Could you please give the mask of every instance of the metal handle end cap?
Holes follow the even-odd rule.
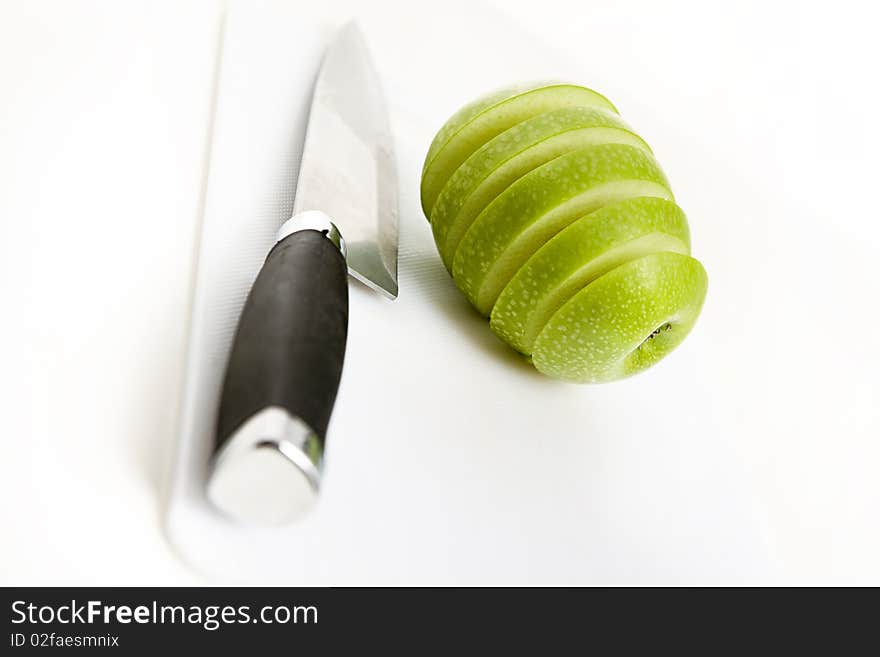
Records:
[[[292,522],[304,516],[316,502],[320,485],[321,452],[319,442],[309,428],[301,421],[280,408],[272,407],[263,410],[249,420],[230,437],[218,455],[208,482],[207,495],[212,504],[229,518],[245,524],[277,526]]]

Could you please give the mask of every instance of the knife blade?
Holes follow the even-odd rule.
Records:
[[[396,299],[398,234],[397,183],[390,129],[378,76],[358,27],[352,22],[344,27],[326,50],[315,84],[291,218],[283,223],[245,302],[228,362],[218,412],[214,458],[207,486],[208,499],[225,515],[245,523],[280,524],[298,518],[314,504],[321,486],[325,437],[341,377],[347,338],[348,292],[346,272],[390,299]]]

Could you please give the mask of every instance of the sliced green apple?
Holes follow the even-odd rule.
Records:
[[[608,205],[577,220],[555,236],[536,252],[514,276],[501,293],[491,312],[491,326],[497,335],[523,354],[530,354],[536,337],[553,314],[575,294],[600,276],[624,263],[653,253],[667,251],[689,255],[689,230],[685,214],[674,202],[654,197],[637,197]]]
[[[550,319],[537,336],[532,353],[532,360],[538,370],[552,377],[581,382],[602,382],[623,378],[653,365],[679,344],[690,331],[702,307],[708,283],[705,270],[697,260],[678,253],[664,252],[650,255],[627,262],[597,278],[566,302]]]
[[[623,144],[604,144],[590,146],[563,155],[535,169],[518,180],[494,200],[474,221],[460,242],[453,260],[453,275],[457,285],[478,311],[488,316],[499,294],[520,267],[547,241],[577,218],[613,202],[637,196],[651,196],[674,200],[667,180],[655,158],[638,148]]]
[[[490,317],[491,327],[500,338],[530,358],[539,371],[553,377],[584,382],[611,381],[650,367],[681,342],[694,324],[706,295],[707,277],[702,265],[690,256],[690,240],[686,217],[674,201],[670,186],[647,144],[619,118],[610,101],[590,90],[570,84],[544,83],[506,88],[471,103],[448,120],[429,147],[422,173],[421,201],[443,261],[461,291],[478,311]]]
[[[428,152],[422,172],[421,201],[426,217],[430,217],[435,202],[442,188],[458,167],[473,153],[492,138],[516,124],[545,112],[563,107],[577,106],[598,107],[617,114],[613,105],[603,96],[587,88],[575,85],[560,84],[546,84],[524,89],[516,87],[492,94],[467,106],[449,120],[434,139]]]
[[[533,169],[560,155],[591,144],[612,143],[624,143],[651,152],[647,144],[629,129],[619,117],[601,109],[580,107],[567,107],[545,113],[511,127],[485,144],[469,157],[454,173],[443,188],[433,208],[430,219],[435,240],[447,270],[452,268],[452,257],[460,240],[476,216],[500,193],[518,179]]]

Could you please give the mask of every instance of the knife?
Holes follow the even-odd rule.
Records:
[[[398,239],[397,183],[387,113],[378,78],[359,29],[353,22],[343,28],[327,49],[315,83],[292,215],[279,229],[274,247],[270,250],[244,305],[228,362],[219,405],[214,458],[207,485],[208,499],[228,517],[246,523],[281,524],[298,518],[314,504],[321,484],[326,433],[343,369],[348,319],[347,273],[391,299],[397,298],[397,261]]]

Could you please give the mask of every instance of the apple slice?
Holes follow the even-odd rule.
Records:
[[[552,377],[581,382],[604,382],[629,376],[656,363],[680,343],[691,329],[701,309],[707,289],[707,274],[698,260],[678,253],[665,252],[650,255],[628,262],[602,275],[576,294],[555,313],[537,336],[532,354],[533,363],[538,370]]]
[[[543,244],[577,218],[613,202],[637,196],[652,196],[674,200],[666,178],[656,160],[639,148],[622,144],[604,144],[591,146],[565,154],[535,169],[513,184],[480,213],[463,237],[453,258],[453,276],[462,292],[481,313],[488,316],[499,294],[516,272]]]
[[[538,250],[514,276],[501,293],[491,312],[491,326],[496,334],[520,352],[529,356],[536,337],[552,315],[574,295],[598,277],[626,262],[657,252],[669,251],[688,255],[690,247],[688,223],[684,212],[673,202],[657,197],[636,197],[608,205],[577,220],[559,233]]]
[[[505,100],[530,90],[557,83],[549,81],[533,82],[506,86],[483,95],[461,108],[447,120],[434,137],[426,155],[425,164],[431,162],[437,154],[448,142],[455,133],[481,113]]]
[[[606,143],[625,143],[650,152],[650,147],[617,116],[600,109],[580,107],[569,107],[544,113],[515,125],[489,141],[469,157],[455,172],[443,188],[433,208],[430,219],[435,240],[446,268],[452,270],[452,257],[460,240],[475,218],[494,198],[515,181],[533,169],[560,155],[587,145]]]
[[[592,90],[576,85],[558,83],[554,84],[543,84],[529,88],[509,88],[480,99],[462,109],[443,126],[431,144],[423,168],[421,188],[421,204],[426,217],[430,217],[435,202],[442,188],[455,171],[469,156],[492,138],[516,124],[548,111],[571,106],[584,106],[601,108],[616,114],[616,109],[605,97]]]

